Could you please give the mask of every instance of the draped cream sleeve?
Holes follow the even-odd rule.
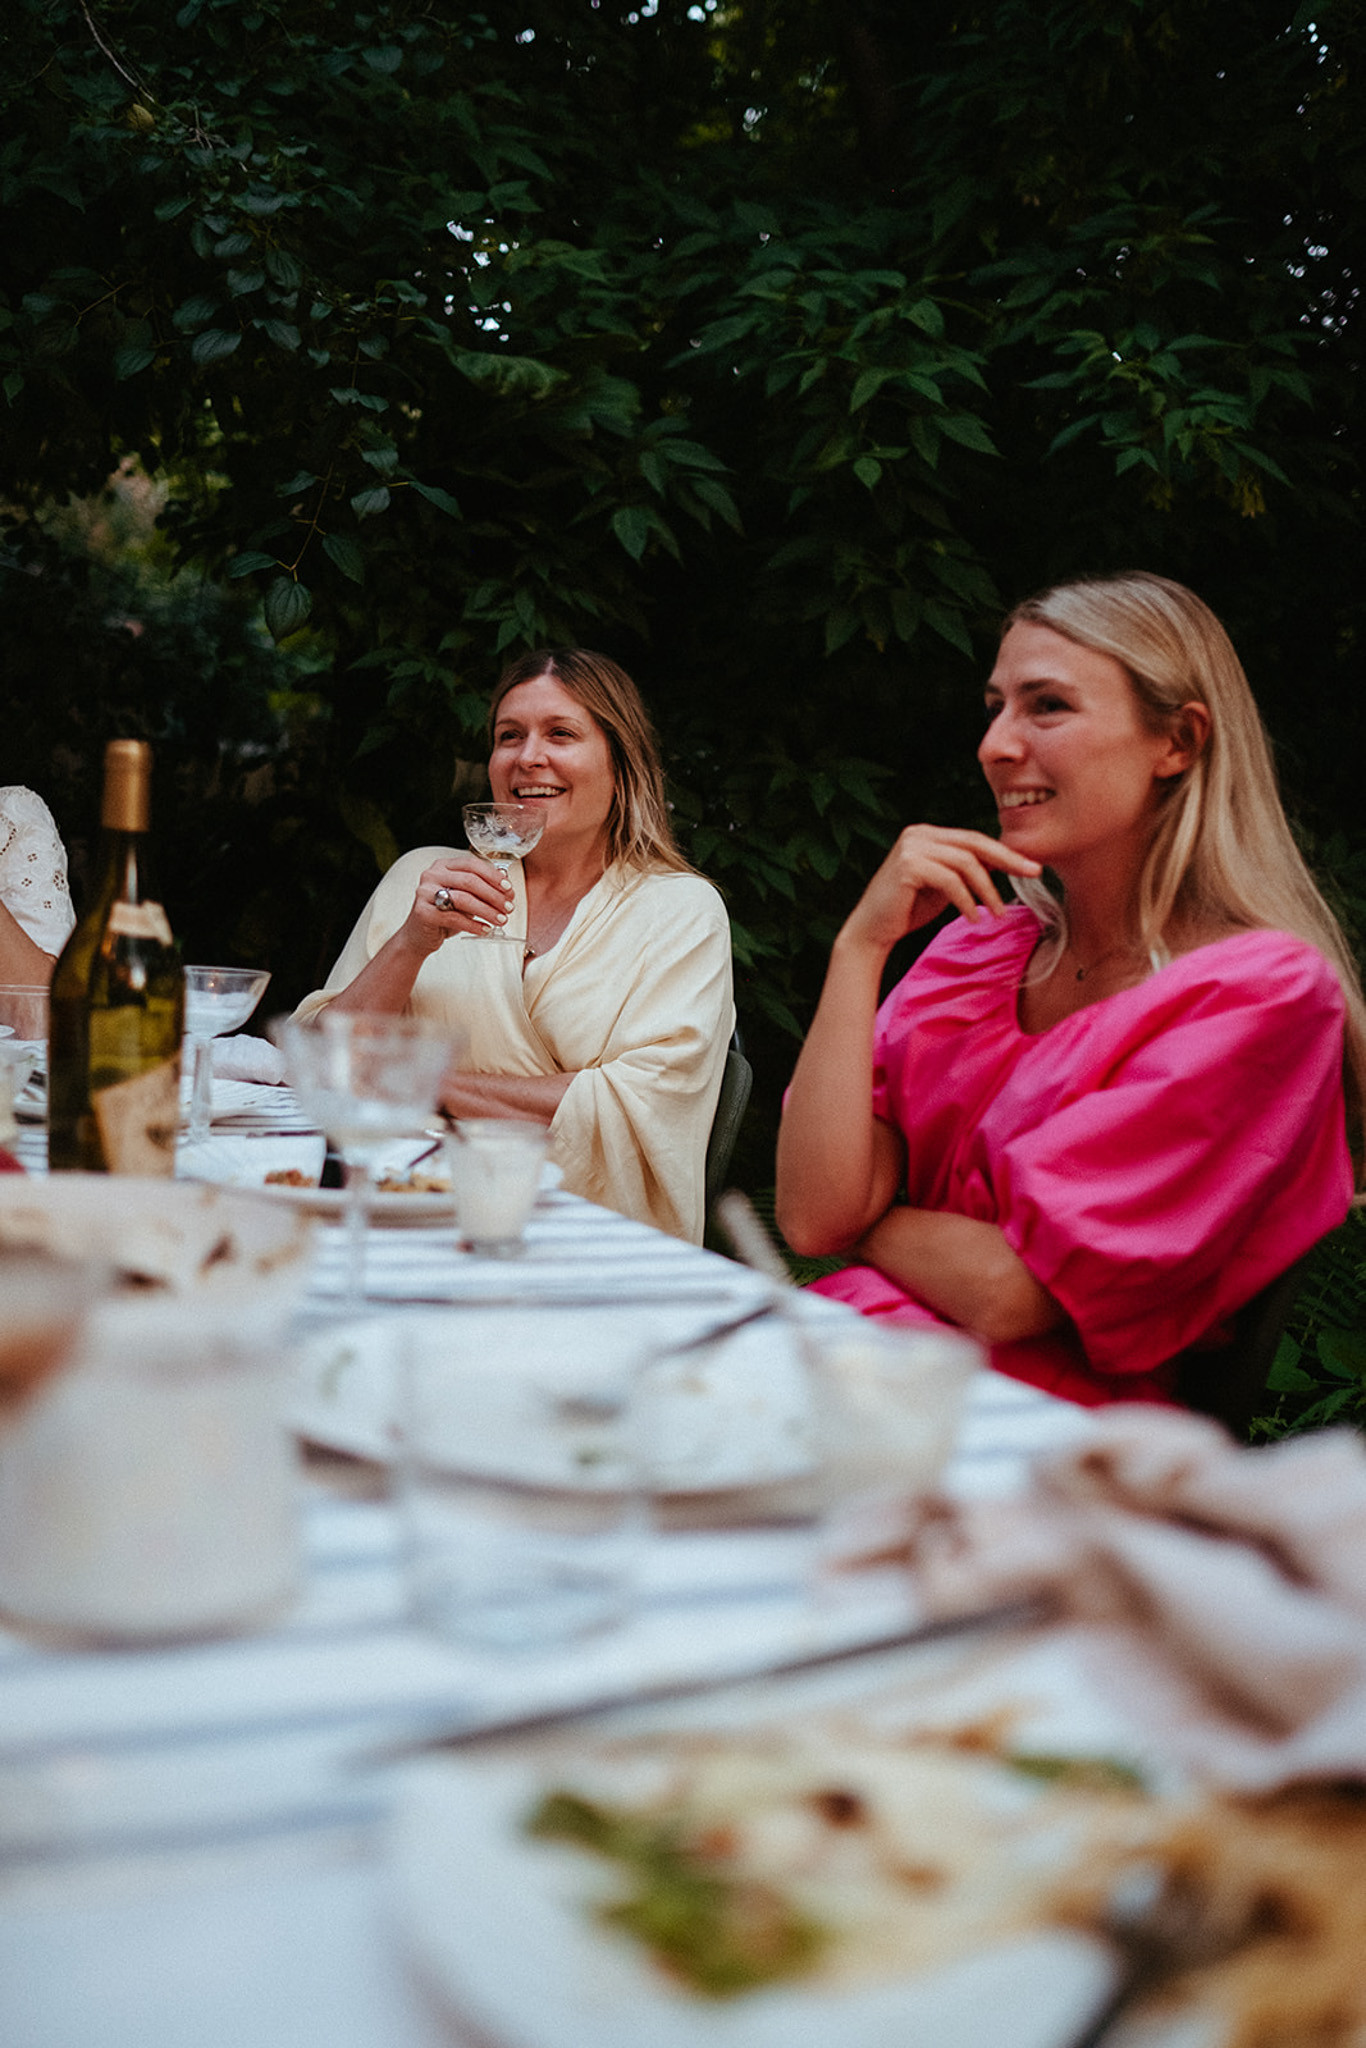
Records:
[[[542,961],[528,962],[525,979],[529,1015],[562,1069],[575,1074],[551,1125],[568,1187],[579,1194],[678,1236],[700,1242],[704,1224],[705,1153],[734,1021],[729,922],[717,890],[698,876],[662,872],[648,874],[612,869],[583,902],[560,944]]]
[[[705,1155],[733,1022],[729,921],[717,890],[697,875],[632,870],[618,864],[586,894],[555,948],[523,965],[520,946],[497,941],[449,939],[420,969],[408,1008],[451,1029],[459,1063],[471,1072],[520,1075],[573,1074],[551,1125],[556,1157],[571,1191],[678,1236],[700,1241],[704,1223]],[[406,854],[385,874],[324,986],[299,1006],[300,1018],[314,1014],[350,983],[406,918],[420,873],[447,848],[427,847]],[[526,914],[521,869],[514,863],[514,930]]]

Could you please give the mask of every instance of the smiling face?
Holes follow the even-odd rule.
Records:
[[[494,800],[527,803],[546,819],[541,848],[576,846],[588,850],[600,843],[605,856],[608,824],[616,789],[609,742],[595,719],[552,675],[544,674],[508,690],[498,707],[488,771]]]
[[[1115,657],[1083,646],[1042,625],[1021,620],[1006,632],[986,692],[989,725],[978,755],[997,801],[1002,841],[1053,868],[1066,880],[1093,858],[1128,863],[1136,876],[1150,840],[1163,783],[1189,765],[1192,749],[1170,734],[1154,732],[1144,723],[1128,673]]]

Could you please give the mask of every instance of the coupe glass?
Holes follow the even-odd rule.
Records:
[[[468,843],[471,849],[494,864],[507,880],[510,861],[522,859],[539,842],[545,827],[544,811],[536,805],[516,802],[484,802],[464,806],[462,815]],[[489,927],[485,932],[462,935],[470,937],[487,937],[524,943],[524,937],[502,928]]]
[[[392,1140],[421,1134],[433,1117],[443,1076],[464,1051],[460,1034],[409,1016],[341,1013],[326,1009],[307,1021],[284,1020],[271,1029],[284,1054],[292,1087],[303,1110],[329,1135],[345,1166],[346,1306],[359,1311],[365,1302],[365,1220],[373,1157]]]
[[[188,1138],[193,1143],[208,1137],[212,1107],[212,1065],[211,1040],[244,1024],[256,1008],[271,978],[269,971],[215,966],[191,965],[185,967],[185,1038],[192,1049],[192,1090]]]

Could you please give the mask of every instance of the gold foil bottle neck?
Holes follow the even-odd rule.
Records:
[[[131,740],[112,740],[106,746],[101,821],[106,830],[146,833],[149,825],[150,803],[151,748],[146,742]]]

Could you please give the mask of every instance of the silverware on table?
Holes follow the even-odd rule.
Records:
[[[353,1766],[366,1769],[405,1762],[426,1754],[464,1751],[509,1738],[539,1736],[624,1711],[666,1705],[854,1663],[881,1654],[931,1645],[955,1637],[993,1633],[1036,1624],[1050,1617],[1047,1603],[1037,1600],[1019,1600],[966,1614],[915,1623],[878,1636],[739,1669],[620,1688],[571,1703],[431,1729],[352,1757]]]
[[[1112,1944],[1120,1960],[1119,1974],[1107,1998],[1066,2048],[1098,2048],[1111,2037],[1115,2026],[1153,1992],[1187,1972],[1220,1960],[1247,1941],[1254,1929],[1245,1903],[1232,1908],[1219,1902],[1187,1873],[1145,1861],[1121,1873],[1097,1931]]]

